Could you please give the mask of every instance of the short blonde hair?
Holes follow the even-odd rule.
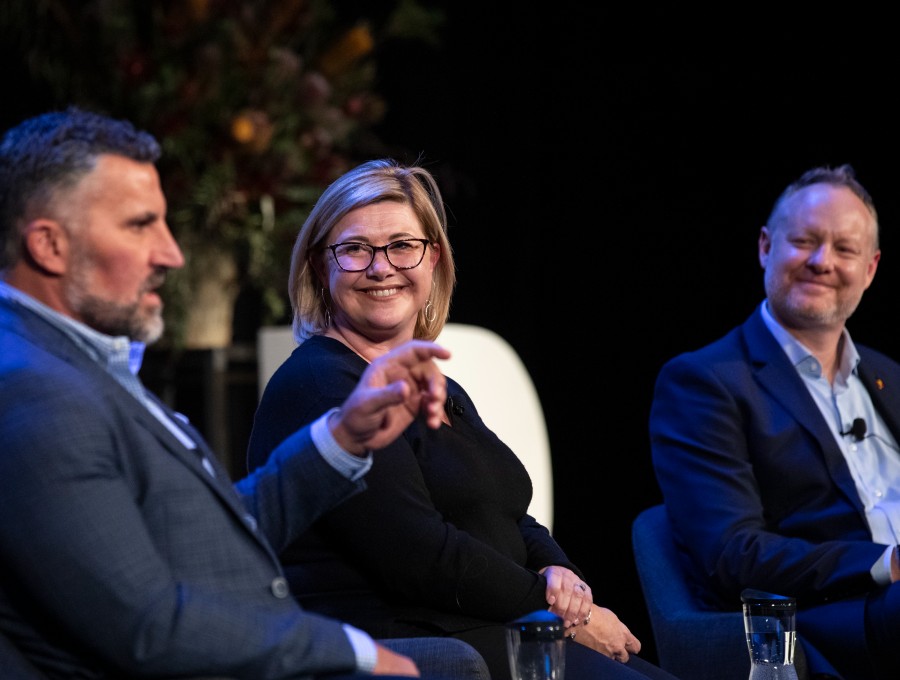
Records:
[[[413,335],[416,339],[435,340],[448,320],[452,294],[456,283],[456,270],[448,237],[446,211],[440,191],[432,174],[419,165],[403,165],[392,159],[377,159],[362,164],[344,174],[330,185],[319,198],[299,232],[292,251],[288,289],[293,315],[293,335],[298,342],[324,332],[328,326],[328,301],[313,264],[313,258],[323,258],[327,252],[325,239],[336,223],[352,210],[384,201],[394,201],[410,206],[423,227],[425,238],[440,246],[440,257],[434,271],[429,311],[426,318],[425,309],[419,312]]]

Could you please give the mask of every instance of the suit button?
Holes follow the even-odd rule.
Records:
[[[273,579],[271,586],[271,590],[274,596],[279,599],[286,599],[290,594],[289,586],[285,578],[280,576]]]
[[[245,523],[255,532],[257,529],[257,522],[255,518],[250,514],[246,514],[244,517]]]

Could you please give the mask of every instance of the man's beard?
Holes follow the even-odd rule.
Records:
[[[765,283],[768,298],[782,316],[788,312],[788,318],[782,321],[801,328],[811,328],[824,325],[844,324],[858,307],[861,297],[854,300],[839,297],[833,305],[824,307],[806,302],[800,303],[792,294],[792,287],[774,276],[770,280],[767,275]]]
[[[112,336],[125,336],[132,340],[151,344],[160,338],[165,328],[160,309],[149,311],[142,313],[138,303],[123,305],[86,294],[70,296],[70,303],[80,316],[85,324],[102,333]]]
[[[125,336],[134,341],[151,344],[161,338],[164,328],[161,307],[142,311],[139,301],[129,304],[121,304],[100,298],[89,293],[90,286],[88,266],[78,266],[66,291],[66,300],[73,312],[78,315],[85,324],[97,331],[110,336]],[[160,273],[146,282],[139,293],[138,298],[147,290],[151,290],[159,285],[164,274]]]

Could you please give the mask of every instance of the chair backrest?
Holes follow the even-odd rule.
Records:
[[[634,557],[657,649],[659,665],[676,676],[693,680],[744,680],[749,676],[750,663],[741,611],[728,612],[712,611],[701,607],[693,596],[681,565],[664,504],[659,504],[641,511],[632,523],[632,538]],[[798,679],[842,680],[842,676],[825,656],[802,635],[798,633],[794,661]]]
[[[692,594],[681,566],[664,505],[660,504],[643,510],[635,519],[632,526],[632,540],[635,562],[650,620],[660,666],[676,676],[693,680],[746,680],[750,672],[750,664],[741,611],[717,612],[701,608]]]
[[[476,325],[447,323],[437,342],[452,351],[452,358],[441,364],[444,373],[458,382],[468,392],[484,421],[521,459],[532,479],[534,494],[528,511],[552,532],[553,510],[553,480],[549,439],[542,407],[534,384],[523,362],[512,346],[495,332]],[[260,396],[272,374],[296,346],[289,326],[269,326],[259,329],[257,343],[259,391]]]

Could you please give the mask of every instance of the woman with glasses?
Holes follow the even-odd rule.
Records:
[[[482,653],[495,680],[510,679],[504,624],[538,609],[549,609],[565,620],[567,637],[566,677],[573,678],[673,678],[637,656],[641,644],[613,612],[593,602],[593,591],[547,530],[526,512],[533,492],[528,474],[516,455],[485,425],[462,386],[447,378],[448,402],[442,427],[434,431],[415,421],[396,442],[378,453],[366,478],[367,488],[322,517],[310,531],[281,555],[293,592],[305,608],[345,620],[379,638],[444,635],[466,640]],[[249,470],[264,464],[267,453],[299,426],[340,405],[358,381],[368,362],[409,339],[436,339],[447,320],[456,277],[443,200],[433,176],[425,168],[384,159],[367,162],[343,175],[324,192],[299,232],[292,254],[289,282],[294,336],[301,344],[270,378],[256,413],[248,451]]]

